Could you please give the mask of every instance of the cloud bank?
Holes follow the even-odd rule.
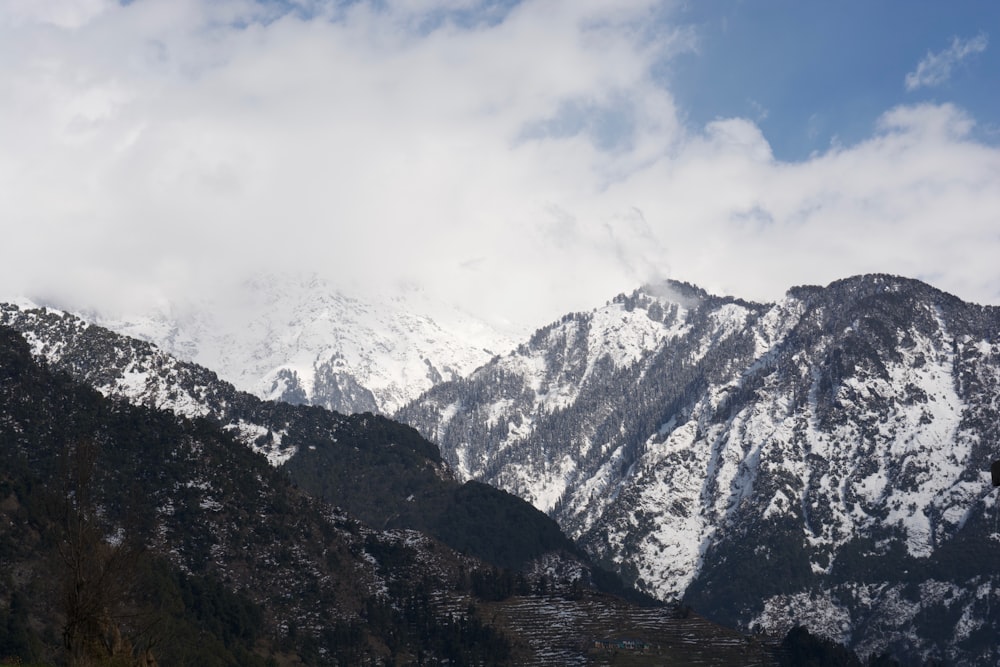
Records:
[[[453,0],[263,3],[240,0],[154,0],[33,3],[9,0],[0,4],[0,204],[6,250],[0,272],[0,290],[99,308],[135,307],[152,300],[210,293],[259,271],[315,270],[351,291],[414,284],[498,323],[533,327],[571,310],[588,308],[646,281],[670,277],[697,283],[712,291],[768,301],[793,284],[822,283],[859,272],[884,271],[922,278],[972,301],[999,303],[1000,151],[970,139],[974,119],[948,103],[888,109],[868,140],[791,164],[775,160],[757,124],[745,118],[721,118],[704,127],[689,127],[663,73],[696,43],[691,29],[675,23],[670,4],[653,0],[527,0],[517,3]]]

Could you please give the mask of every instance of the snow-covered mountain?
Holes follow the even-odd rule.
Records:
[[[160,305],[154,312],[111,316],[85,312],[83,318],[128,336],[152,342],[176,357],[211,369],[236,386],[261,398],[321,406],[346,414],[364,412],[391,413],[435,384],[460,377],[514,346],[513,339],[482,321],[459,310],[433,301],[418,290],[401,291],[391,296],[360,298],[347,295],[320,277],[268,274],[246,282],[229,297],[196,303]]]
[[[557,552],[577,563],[583,555],[551,519],[521,499],[479,483],[460,483],[443,463],[438,449],[411,428],[381,416],[366,413],[347,416],[321,408],[264,400],[238,390],[206,368],[174,358],[151,343],[125,336],[58,310],[35,308],[24,302],[18,304],[0,303],[0,325],[16,330],[25,340],[34,360],[93,388],[115,403],[129,403],[217,426],[267,459],[305,491],[376,527],[419,530],[500,567],[521,567],[534,558]],[[489,521],[489,531],[480,530]]]
[[[391,664],[560,665],[605,664],[621,653],[615,644],[595,650],[594,638],[627,637],[643,648],[642,663],[776,666],[782,653],[775,642],[748,637],[675,608],[635,605],[604,591],[588,565],[564,550],[547,550],[512,572],[471,554],[475,534],[496,544],[495,560],[510,562],[512,543],[538,550],[545,533],[558,533],[555,524],[522,501],[482,485],[441,481],[424,511],[438,509],[433,524],[461,540],[460,552],[417,530],[394,527],[400,508],[419,506],[428,489],[408,489],[405,472],[438,452],[408,428],[371,415],[341,417],[319,408],[266,402],[235,391],[201,368],[208,385],[188,384],[198,377],[191,365],[173,365],[147,343],[126,338],[62,313],[0,305],[0,319],[16,324],[31,340],[5,326],[0,327],[0,545],[2,555],[0,647],[6,664],[127,664],[336,665]],[[298,426],[304,451],[326,451],[327,466],[310,465],[317,474],[347,467],[335,487],[352,486],[365,497],[361,510],[391,512],[372,524],[303,493],[305,480],[287,469],[276,471],[217,428],[229,414],[253,419],[288,419],[290,440]],[[208,419],[189,420],[120,401],[158,396],[172,408],[171,385],[181,394],[219,398]],[[99,385],[115,398],[104,399],[74,378]],[[391,493],[408,499],[399,504],[377,487],[387,477]],[[456,495],[453,514],[439,512],[448,505],[449,487]],[[129,383],[108,381],[129,375]]]
[[[505,488],[543,508],[595,556],[655,596],[688,602],[717,621],[780,632],[796,622],[849,645],[863,656],[887,650],[912,660],[943,659],[951,663],[993,665],[999,657],[994,639],[1000,627],[1000,511],[986,471],[1000,450],[1000,310],[968,304],[919,282],[887,276],[863,276],[820,287],[793,288],[778,304],[759,304],[712,296],[693,286],[671,282],[639,290],[591,312],[572,314],[538,332],[521,346],[461,379],[440,383],[396,414],[440,444],[444,457],[459,474]],[[292,419],[280,403],[250,403],[203,368],[178,361],[149,345],[109,337],[103,330],[61,313],[6,306],[0,314],[28,337],[35,355],[115,396],[193,415],[210,414],[276,463],[300,460],[312,468],[310,437],[341,444],[364,423],[304,412]],[[157,338],[179,348],[202,349],[213,320],[172,317],[130,327],[162,326]],[[293,312],[291,294],[260,315],[276,339],[284,334],[275,312]],[[216,354],[230,353],[255,337],[240,330]],[[394,435],[384,452],[396,451]]]
[[[443,455],[460,474],[505,488],[550,513],[593,554],[658,598],[684,600],[721,621],[779,631],[800,622],[867,655],[885,650],[917,660],[932,658],[965,664],[997,664],[1000,605],[1000,534],[988,463],[1000,455],[1000,309],[968,304],[916,281],[876,275],[791,290],[778,304],[759,304],[710,295],[693,286],[670,282],[620,297],[593,312],[570,315],[536,333],[529,342],[462,379],[440,384],[395,415],[441,445]]]

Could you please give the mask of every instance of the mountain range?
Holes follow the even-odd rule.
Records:
[[[6,567],[0,581],[0,655],[77,664],[167,664],[232,665],[297,664],[608,664],[623,641],[635,664],[657,664],[667,659],[693,664],[777,664],[777,644],[728,630],[676,606],[664,606],[629,589],[590,561],[548,517],[518,498],[481,483],[456,481],[434,447],[411,428],[372,414],[344,416],[322,408],[266,401],[239,391],[204,368],[175,359],[149,343],[117,334],[66,313],[0,305],[0,522],[0,554]]]
[[[330,337],[353,329],[359,310],[294,305],[352,303],[311,280],[260,288],[264,327],[243,326],[240,340],[212,333],[208,319],[118,321],[114,327],[156,341],[160,349],[57,311],[10,305],[0,308],[0,321],[22,331],[35,358],[113,397],[191,417],[207,417],[289,474],[299,486],[380,530],[418,530],[452,549],[495,566],[523,572],[554,553],[602,595],[628,592],[602,573],[601,565],[655,599],[686,604],[718,623],[777,636],[800,624],[867,657],[889,652],[907,663],[996,664],[996,573],[1000,564],[996,501],[987,472],[1000,441],[1000,315],[997,308],[968,304],[918,281],[871,274],[818,286],[794,287],[780,302],[765,304],[711,295],[697,287],[673,281],[643,287],[591,311],[566,315],[503,354],[502,336],[484,335],[492,347],[451,342],[426,363],[417,388],[379,396],[356,375],[339,375],[335,391],[316,392]],[[171,349],[209,358],[207,339],[241,359],[248,350],[273,348],[247,378],[287,378],[252,397],[219,379],[213,372],[165,353]],[[333,406],[321,396],[349,395],[395,419],[363,414],[346,417],[323,409],[261,400],[275,398]],[[530,534],[467,530],[468,526],[510,526],[511,520]],[[481,351],[465,365],[448,359],[449,350]],[[542,516],[513,496],[521,497],[556,520],[571,542]],[[392,319],[413,332],[432,318]],[[370,314],[360,319],[384,330],[389,320]]]

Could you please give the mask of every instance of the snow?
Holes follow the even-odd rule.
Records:
[[[510,409],[514,403],[513,399],[506,399],[493,403],[489,407],[489,411],[486,420],[487,426],[492,427],[496,425],[501,418],[507,417],[510,413]]]
[[[22,296],[12,296],[5,298],[0,298],[0,304],[9,304],[14,306],[23,311],[39,309],[41,307],[32,300]]]
[[[749,313],[745,307],[735,304],[725,304],[710,314],[710,318],[715,325],[715,329],[712,336],[701,339],[699,349],[692,354],[691,364],[704,358],[707,353],[722,339],[746,327],[746,319]]]
[[[905,536],[906,549],[912,557],[927,558],[975,512],[986,481],[963,478],[978,440],[962,426],[966,407],[954,383],[956,358],[950,337],[939,319],[938,330],[900,332],[899,357],[882,359],[886,377],[864,367],[848,368],[833,397],[818,394],[823,371],[818,365],[841,334],[819,334],[814,347],[783,358],[785,341],[807,311],[805,302],[791,297],[751,317],[752,309],[737,303],[724,304],[710,314],[711,332],[693,347],[698,358],[733,334],[749,331],[754,345],[750,364],[732,368],[727,378],[709,385],[692,409],[666,416],[639,450],[639,457],[622,477],[623,452],[616,443],[594,442],[577,432],[564,451],[577,458],[540,462],[531,457],[517,458],[518,448],[532,436],[535,418],[557,409],[573,408],[581,388],[601,359],[619,368],[635,365],[640,378],[645,360],[686,330],[687,313],[680,309],[666,324],[652,320],[641,307],[628,311],[621,302],[557,324],[539,340],[502,359],[498,366],[536,393],[532,401],[513,401],[507,396],[464,409],[482,410],[488,422],[520,415],[521,425],[511,428],[501,446],[510,461],[492,481],[551,512],[558,504],[574,538],[589,535],[600,525],[600,555],[634,567],[644,590],[663,599],[677,599],[699,573],[706,550],[746,515],[768,519],[788,517],[801,522],[814,574],[829,574],[841,545],[879,525],[896,526]],[[833,637],[843,636],[848,611],[833,598],[817,603]],[[755,397],[746,408],[718,422],[718,410],[752,378]],[[895,594],[879,603],[906,616],[913,606]],[[593,469],[582,468],[583,454],[596,450],[609,456]],[[981,355],[996,354],[995,346],[972,340],[960,342]],[[463,470],[482,468],[463,448],[459,455]],[[586,363],[582,380],[568,373],[569,360]],[[571,346],[582,322],[588,326],[585,345]],[[798,383],[806,394],[789,394],[789,383]],[[820,409],[836,411],[833,423],[821,416]],[[784,602],[773,600],[774,615]]]
[[[33,331],[27,331],[22,334],[29,346],[33,357],[47,359],[51,360],[51,357],[45,354],[46,350],[46,341],[38,336]]]
[[[658,597],[668,600],[679,598],[700,569],[703,552],[702,547],[717,529],[711,518],[700,511],[706,451],[694,459],[683,457],[684,452],[700,451],[692,447],[699,437],[696,425],[690,422],[673,431],[665,442],[656,445],[641,461],[631,487],[640,491],[635,510],[659,516],[650,532],[642,537],[634,563],[648,590]],[[612,543],[623,544],[626,532],[610,528],[609,539]]]
[[[297,451],[295,447],[288,447],[282,448],[282,439],[286,431],[273,431],[264,426],[242,420],[223,426],[224,430],[231,430],[236,432],[238,438],[256,452],[263,454],[272,466],[279,467],[292,457]],[[264,439],[264,443],[260,444],[260,439]],[[270,432],[271,438],[267,438]]]
[[[818,593],[806,592],[771,597],[764,602],[764,610],[748,624],[758,624],[776,634],[783,635],[795,625],[805,625],[813,632],[842,644],[850,643],[851,617],[847,609],[837,602],[829,591],[822,591]]]
[[[520,495],[543,512],[551,512],[564,493],[568,483],[576,469],[576,463],[571,456],[567,455],[562,457],[549,466],[539,475],[533,470],[521,465],[512,466],[510,470],[511,474],[525,485]]]
[[[855,487],[860,496],[873,504],[881,502],[885,494],[888,484],[888,479],[884,470],[879,470],[862,479]]]
[[[678,332],[665,327],[662,323],[652,320],[644,309],[637,308],[629,312],[619,303],[593,312],[588,336],[588,365],[585,377],[589,376],[598,359],[608,358],[616,367],[620,368],[637,362],[652,350],[660,347],[664,339]]]
[[[214,499],[206,497],[201,500],[199,504],[200,508],[203,509],[215,512],[221,511],[223,509],[223,505],[221,503]]]
[[[768,310],[757,326],[753,330],[756,344],[755,357],[759,359],[765,358],[773,349],[775,345],[781,342],[799,321],[805,310],[805,304],[798,299],[786,298]]]
[[[439,428],[442,429],[446,428],[451,421],[460,411],[462,407],[461,401],[443,407],[439,420]]]
[[[764,310],[729,302],[709,312],[710,332],[690,348],[699,359],[735,333],[749,332],[753,351],[717,371],[697,401],[672,414],[657,415],[629,446],[627,471],[624,438],[601,441],[591,432],[575,432],[555,451],[523,453],[540,419],[555,411],[572,407],[600,365],[634,369],[640,379],[653,355],[690,332],[688,308],[698,304],[674,304],[665,321],[656,321],[643,307],[627,308],[620,302],[555,323],[539,340],[524,345],[479,372],[501,374],[516,390],[482,403],[433,403],[439,434],[469,409],[487,427],[506,421],[507,436],[481,458],[469,442],[459,442],[454,453],[457,474],[464,479],[481,476],[501,450],[509,461],[493,481],[548,511],[571,517],[572,538],[599,530],[606,541],[601,556],[620,563],[629,560],[645,590],[663,599],[678,599],[699,573],[705,554],[745,518],[801,518],[802,539],[816,575],[831,573],[838,549],[852,539],[889,527],[900,531],[910,557],[925,559],[978,513],[995,506],[987,474],[970,474],[970,464],[983,451],[956,378],[967,355],[997,359],[998,344],[949,334],[940,311],[931,327],[896,332],[898,346],[868,366],[862,361],[832,374],[819,365],[835,345],[850,349],[840,325],[815,333],[812,347],[786,357],[783,345],[806,312],[806,303],[791,297]],[[301,299],[296,287],[278,287],[278,298],[244,332],[232,331],[220,337],[193,336],[204,355],[223,340],[233,365],[251,349],[265,380],[282,368],[293,369],[309,392],[318,369],[325,366],[359,373],[386,404],[392,404],[392,383],[426,382],[431,349],[454,353],[437,323],[428,317],[378,315],[375,306],[332,293],[316,301]],[[855,599],[854,607],[874,610],[903,637],[924,603],[937,600],[963,610],[954,632],[958,642],[981,625],[973,600],[954,601],[956,585],[924,581],[919,602],[885,581],[815,594],[803,592],[768,599],[756,620],[771,629],[802,619],[840,642],[851,639],[852,620],[843,600]],[[147,371],[136,365],[117,380],[116,392],[151,396]],[[269,446],[253,445],[278,466],[294,452],[281,452],[281,433],[273,433]],[[243,422],[230,425],[245,441],[256,442],[267,429]],[[446,377],[472,372],[472,363],[448,365],[436,356],[432,364]],[[754,397],[734,414],[717,410],[748,389]],[[983,381],[1000,382],[996,367],[982,366]],[[981,602],[995,597],[990,581],[977,590]],[[39,340],[31,341],[37,354],[59,354]],[[864,321],[845,327],[850,336],[864,336]],[[414,356],[399,356],[399,345],[421,350]],[[592,470],[589,452],[607,456]],[[359,325],[364,341],[344,328]],[[885,548],[894,538],[883,535],[876,548]],[[879,647],[863,644],[866,653]]]
[[[665,322],[653,319],[644,307],[626,308],[622,302],[614,302],[587,314],[565,319],[546,332],[541,342],[523,346],[501,358],[490,371],[517,379],[530,399],[526,402],[520,398],[501,397],[484,406],[483,420],[487,426],[495,426],[501,418],[507,420],[507,435],[490,455],[514,448],[529,440],[533,434],[536,416],[549,414],[573,406],[599,363],[608,363],[617,368],[646,363],[654,351],[660,349],[666,341],[681,336],[689,328],[685,321],[690,312],[679,305]],[[578,462],[598,447],[604,452],[609,444],[595,442],[584,434],[570,443],[574,452],[546,464],[540,469],[531,464],[507,466],[501,479],[494,480],[504,489],[518,494],[544,511],[550,511],[571,492],[571,485],[585,482],[579,479]],[[486,468],[487,461],[470,461],[467,442],[454,448],[457,472],[465,478],[479,474]],[[435,427],[439,436],[462,407],[457,404],[438,407],[440,416]],[[606,466],[604,481],[592,480],[586,485],[589,490],[608,483],[614,472]]]
[[[473,478],[469,465],[468,458],[468,451],[467,447],[460,447],[456,453],[458,460],[456,468],[456,474],[458,475],[459,479],[467,481]]]
[[[963,611],[961,616],[955,625],[954,632],[954,642],[958,643],[968,638],[973,632],[981,627],[982,621],[976,616],[974,601],[963,606]],[[986,596],[992,596],[992,583],[983,585],[987,588]],[[976,598],[982,597],[978,594],[983,587],[976,591]]]
[[[781,491],[777,491],[766,508],[762,516],[765,520],[777,516],[785,515],[792,506],[792,502],[786,494]]]
[[[184,309],[160,303],[156,312],[101,317],[99,325],[155,343],[180,358],[206,366],[238,388],[266,399],[278,398],[286,387],[274,384],[277,373],[284,368],[295,372],[310,401],[323,402],[318,395],[317,375],[332,370],[347,372],[373,393],[381,411],[388,415],[433,385],[431,366],[446,379],[459,377],[513,347],[513,338],[460,311],[433,301],[418,292],[362,300],[341,293],[332,285],[316,277],[268,275],[245,285],[242,292],[229,302],[204,303]]]

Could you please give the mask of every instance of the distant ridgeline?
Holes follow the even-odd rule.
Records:
[[[193,364],[181,362],[148,343],[121,336],[67,314],[48,310],[24,310],[0,303],[0,322],[22,331],[31,339],[34,353],[54,369],[62,370],[106,395],[148,407],[169,410],[185,417],[210,419],[285,470],[298,486],[379,529],[416,528],[497,566],[517,568],[546,553],[560,550],[576,558],[586,558],[550,518],[515,496],[477,482],[459,483],[443,464],[438,449],[410,427],[370,414],[344,416],[321,408],[266,401],[236,390],[209,370]],[[602,575],[598,578],[612,582],[615,578]]]

